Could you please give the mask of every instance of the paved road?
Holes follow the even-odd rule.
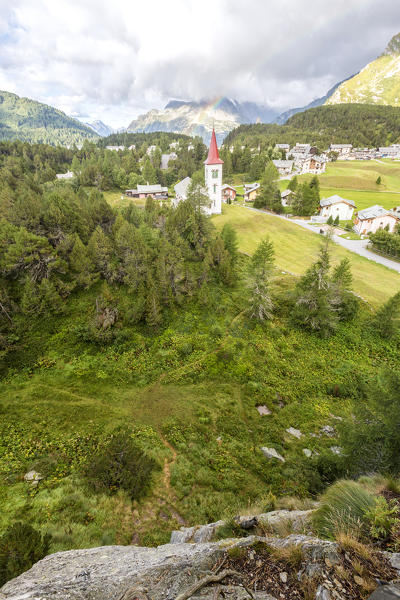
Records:
[[[361,240],[349,240],[333,234],[332,240],[336,243],[353,252],[370,260],[383,265],[400,273],[400,262],[394,261],[374,253],[367,249],[368,241],[367,239]],[[318,235],[318,228],[300,219],[288,219],[287,217],[268,212],[269,215],[289,221],[309,230]],[[244,207],[257,212],[266,213],[265,211],[251,207]]]

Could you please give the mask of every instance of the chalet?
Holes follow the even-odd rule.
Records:
[[[177,149],[179,146],[179,142],[173,142],[169,144],[169,148],[172,149]]]
[[[315,156],[311,155],[304,160],[301,166],[302,173],[319,174],[325,172],[326,168],[326,162],[323,158],[319,156]]]
[[[131,189],[125,191],[126,196],[131,197],[144,199],[148,197],[152,197],[156,199],[168,199],[168,187],[162,187],[160,184],[146,185],[138,185],[136,189]]]
[[[379,149],[378,149],[380,157],[387,158],[399,158],[400,156],[400,145],[398,144],[394,144],[388,147],[379,147]]]
[[[354,209],[356,208],[355,203],[351,200],[345,199],[337,195],[333,195],[333,196],[326,198],[321,199],[320,204],[320,217],[327,219],[331,216],[333,220],[339,217],[339,220],[351,220],[353,215]]]
[[[231,201],[235,200],[237,193],[236,189],[232,186],[227,184],[223,184],[221,188],[223,201],[227,202],[229,198]]]
[[[161,159],[161,168],[162,170],[166,170],[168,168],[169,162],[170,160],[174,160],[177,158],[177,154],[174,152],[173,152],[169,154],[162,154]]]
[[[192,181],[193,180],[189,177],[185,177],[184,179],[179,182],[174,186],[175,196],[176,196],[174,204],[176,206],[178,203],[187,199],[189,187]]]
[[[147,148],[146,152],[148,156],[149,154],[149,156],[156,150],[157,146],[155,145],[151,145]]]
[[[288,189],[285,190],[281,192],[281,201],[283,206],[290,206],[292,202],[294,197],[294,193],[292,190]]]
[[[56,178],[59,180],[68,180],[74,178],[74,173],[71,171],[67,171],[67,173],[61,174],[56,174]]]
[[[330,151],[333,152],[337,152],[339,156],[339,157],[343,157],[348,156],[351,152],[353,147],[352,144],[331,144],[330,147]]]
[[[253,184],[245,184],[244,187],[244,198],[245,202],[250,202],[255,200],[257,196],[259,191],[260,185],[259,183],[255,183]]]
[[[283,144],[276,144],[275,146],[275,150],[285,150],[283,151],[288,152],[290,150],[290,146],[291,145],[282,143]]]
[[[136,146],[137,145],[133,144],[129,146],[128,149],[129,150],[131,151],[136,149]]]
[[[277,169],[279,173],[279,175],[283,176],[290,175],[293,169],[293,165],[294,161],[292,160],[273,160],[272,162]]]
[[[123,151],[125,150],[125,146],[123,145],[119,146],[115,146],[109,145],[111,146],[106,146],[106,149],[110,151]]]
[[[393,232],[396,226],[400,221],[400,215],[394,211],[388,210],[379,205],[375,205],[366,209],[359,211],[355,220],[354,230],[360,235],[367,235],[371,233],[375,233],[378,229],[383,229],[388,227],[389,232]]]

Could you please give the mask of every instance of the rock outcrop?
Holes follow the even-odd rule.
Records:
[[[4,585],[0,592],[0,600],[175,600],[182,594],[186,598],[209,599],[217,597],[215,593],[223,591],[226,598],[241,600],[249,597],[250,588],[254,600],[277,600],[288,598],[301,598],[302,585],[313,581],[315,600],[357,599],[357,573],[351,571],[354,560],[334,542],[320,540],[311,536],[293,534],[284,538],[252,536],[209,543],[185,543],[169,544],[155,548],[113,546],[61,552],[49,556],[35,564],[30,570]],[[388,555],[381,552],[382,576],[393,582],[399,574],[400,555],[391,555],[389,564]],[[379,589],[372,598],[391,598],[390,593],[398,588],[393,584]]]

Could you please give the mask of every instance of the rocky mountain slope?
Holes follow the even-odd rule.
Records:
[[[91,129],[97,134],[102,137],[106,137],[114,133],[114,129],[105,124],[100,120],[96,120],[91,123],[84,123],[85,125]]]
[[[204,101],[198,102],[173,100],[168,103],[164,109],[160,110],[154,109],[132,121],[126,130],[130,132],[152,132],[157,131],[176,132],[191,135],[200,135],[207,144],[210,139],[212,130],[214,126],[219,144],[232,129],[243,123],[270,122],[277,116],[277,112],[269,107],[250,102],[241,103],[227,98],[223,98],[216,102]]]
[[[25,142],[44,143],[55,145],[69,145],[81,143],[86,139],[97,139],[97,135],[91,128],[68,116],[63,112],[45,104],[4,91],[0,91],[0,139],[7,140],[18,139]]]
[[[250,597],[254,600],[333,600],[386,599],[399,597],[400,588],[395,582],[400,572],[400,555],[367,549],[358,543],[352,544],[347,540],[339,543],[316,538],[310,533],[301,533],[301,529],[307,530],[309,512],[296,511],[296,518],[291,521],[291,534],[278,537],[270,527],[272,521],[280,528],[288,522],[288,511],[274,511],[241,522],[239,526],[244,536],[249,528],[252,535],[212,541],[218,528],[225,525],[221,522],[195,529],[194,539],[186,537],[189,530],[174,533],[169,544],[153,548],[133,546],[109,546],[56,553],[48,556],[34,565],[30,570],[5,584],[0,591],[0,600],[96,600],[186,600],[190,598],[215,599],[221,596],[233,600],[244,600]]]
[[[400,33],[392,38],[383,54],[379,57],[367,65],[356,75],[343,83],[337,88],[326,102],[326,104],[355,103],[381,104],[385,105],[400,106]]]

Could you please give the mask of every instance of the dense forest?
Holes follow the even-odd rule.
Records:
[[[228,147],[232,145],[246,145],[252,148],[258,148],[265,149],[278,143],[310,143],[321,149],[327,149],[333,143],[351,143],[356,147],[378,147],[400,142],[400,108],[389,106],[354,104],[341,104],[337,105],[316,107],[294,115],[283,126],[272,124],[262,124],[242,125],[230,132],[224,141],[224,145]]]
[[[79,144],[88,139],[94,140],[98,138],[97,134],[90,128],[77,120],[69,117],[63,112],[45,104],[27,98],[23,98],[8,92],[0,91],[0,140],[17,140],[34,143],[40,143],[56,145],[68,145]]]
[[[239,253],[236,232],[228,223],[219,231],[201,209],[207,199],[196,173],[203,159],[183,148],[180,169],[196,169],[188,199],[175,209],[148,199],[144,208],[133,203],[111,207],[101,191],[119,175],[131,179],[141,157],[157,171],[143,147],[133,152],[108,152],[87,141],[81,150],[6,142],[0,143],[0,437],[0,545],[0,577],[16,574],[9,548],[31,544],[41,555],[58,550],[118,543],[160,544],[168,541],[171,530],[182,525],[213,521],[258,501],[262,507],[274,506],[280,496],[315,497],[337,478],[375,472],[399,473],[398,397],[399,293],[375,312],[352,292],[351,263],[346,259],[333,264],[329,238],[324,238],[319,252],[301,278],[282,272],[275,266],[274,247],[266,235],[251,256]],[[315,203],[318,191],[316,179],[297,193],[303,202]],[[56,181],[53,175],[74,165],[78,174],[72,183]],[[270,446],[285,456],[285,462],[267,460],[261,449]],[[301,441],[286,435],[289,425],[302,429]],[[27,476],[33,471],[40,477],[34,486]],[[258,407],[271,413],[261,418]],[[385,405],[378,401],[385,390]]]

